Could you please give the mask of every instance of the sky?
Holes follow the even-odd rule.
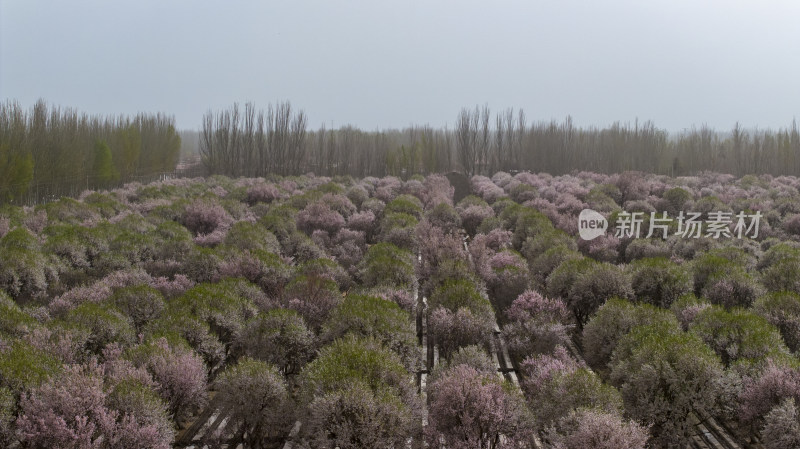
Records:
[[[259,109],[284,100],[305,111],[312,127],[353,125],[366,130],[404,127],[413,124],[452,127],[461,108],[487,104],[493,113],[510,107],[524,109],[529,122],[573,117],[575,125],[592,126],[651,120],[659,127],[673,132],[704,124],[725,131],[739,121],[744,127],[785,128],[800,112],[800,1],[745,1],[655,0],[443,1],[336,0],[320,1],[190,1],[186,0],[80,1],[0,0],[0,100],[17,100],[27,109],[38,99],[92,114],[135,114],[139,112],[161,112],[174,115],[179,129],[199,129],[204,112],[224,109],[235,103],[253,102]]]

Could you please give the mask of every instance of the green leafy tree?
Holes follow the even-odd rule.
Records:
[[[94,161],[92,169],[92,175],[96,183],[100,186],[105,186],[109,183],[118,179],[119,175],[112,161],[112,155],[111,150],[107,143],[102,140],[98,140],[95,144]]]
[[[141,150],[141,136],[137,127],[132,124],[120,129],[117,133],[117,147],[116,154],[114,158],[115,164],[123,180],[128,179],[135,174],[138,167],[138,162]]]
[[[27,151],[10,147],[8,144],[0,144],[0,202],[12,201],[18,198],[28,190],[30,183],[33,178],[34,162],[32,155]]]

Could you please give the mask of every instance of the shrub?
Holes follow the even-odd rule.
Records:
[[[440,228],[447,233],[457,233],[461,225],[461,218],[453,206],[444,202],[440,202],[426,214],[426,218],[432,225]]]
[[[37,215],[40,210],[44,210],[46,213],[45,217],[52,223],[57,220],[65,223],[74,224],[80,224],[86,222],[96,222],[99,218],[99,214],[93,210],[91,206],[78,201],[72,198],[63,197],[58,200],[53,202],[47,203],[37,208]]]
[[[426,430],[428,444],[435,447],[442,441],[449,447],[461,447],[468,443],[477,444],[481,447],[492,447],[503,434],[507,444],[513,447],[528,442],[532,436],[531,431],[531,418],[527,411],[522,395],[507,387],[494,375],[481,372],[470,366],[462,364],[452,367],[430,384],[429,424]]]
[[[759,298],[753,306],[753,311],[757,314],[763,317],[771,324],[777,327],[781,334],[785,343],[792,352],[796,352],[800,347],[800,295],[792,292],[773,292]]]
[[[28,395],[23,395],[20,402],[20,416],[17,421],[18,436],[25,447],[36,448],[71,448],[98,447],[102,448],[121,447],[148,447],[166,449],[171,447],[174,433],[157,402],[153,403],[145,399],[135,408],[136,397],[130,393],[122,405],[127,406],[124,414],[108,407],[106,393],[103,389],[103,369],[96,364],[85,367],[77,366],[68,367],[64,374],[35,389]],[[147,390],[139,390],[146,396]]]
[[[320,201],[326,204],[333,210],[340,214],[345,220],[350,216],[357,211],[357,208],[348,197],[343,194],[337,193],[327,193],[322,196]]]
[[[225,238],[225,244],[244,250],[261,250],[279,254],[281,247],[276,237],[260,224],[243,221],[241,221],[234,224],[229,230]]]
[[[139,267],[143,264],[153,260],[157,252],[157,242],[151,235],[127,231],[121,231],[109,244],[109,252],[99,255],[99,260],[94,263],[95,268],[102,274],[106,274],[113,271],[129,267]],[[106,256],[110,256],[110,260],[106,260]],[[119,262],[123,265],[118,266]]]
[[[519,203],[523,203],[534,199],[538,197],[538,193],[537,189],[533,186],[523,183],[519,183],[510,189],[509,194],[513,200]]]
[[[789,257],[778,260],[763,270],[762,274],[762,278],[764,285],[769,292],[786,291],[800,293],[800,256],[796,257]]]
[[[487,233],[480,233],[475,235],[472,240],[469,246],[471,254],[472,252],[472,248],[475,248],[483,246],[493,251],[497,252],[505,249],[510,248],[512,235],[510,231],[499,229],[493,229]],[[473,257],[475,257],[475,253],[473,253]]]
[[[352,286],[353,282],[349,274],[338,264],[333,260],[329,258],[317,258],[303,263],[298,266],[296,272],[298,276],[311,276],[334,281],[339,289],[343,290],[347,290]]]
[[[311,447],[337,447],[341,449],[357,449],[369,447],[401,447],[410,435],[418,435],[420,430],[416,414],[393,394],[385,389],[375,391],[363,382],[352,381],[344,383],[341,388],[316,397],[309,407],[309,415],[305,429]]]
[[[372,296],[376,296],[396,304],[410,316],[414,317],[417,305],[417,301],[412,292],[406,289],[402,289],[390,287],[380,287],[376,288],[363,290],[363,289],[358,292]]]
[[[725,366],[737,365],[738,369],[745,370],[757,369],[764,365],[768,358],[774,359],[789,356],[789,352],[782,340],[779,331],[763,318],[749,311],[738,309],[727,311],[715,305],[700,312],[689,327],[690,331],[698,336],[717,353]]]
[[[484,349],[480,346],[474,345],[468,345],[460,348],[439,364],[431,374],[431,381],[434,380],[442,374],[459,365],[467,365],[482,373],[494,375],[498,372],[494,362]]]
[[[800,250],[791,244],[786,242],[775,242],[773,241],[771,246],[763,253],[756,266],[757,269],[764,270],[783,260],[790,259],[800,259]],[[764,241],[765,245],[768,241]]]
[[[433,276],[441,264],[448,260],[457,260],[463,262],[468,261],[468,256],[464,248],[463,240],[456,235],[452,234],[446,234],[441,228],[434,226],[427,220],[423,220],[416,228],[417,239],[420,243],[419,248],[420,261],[417,272],[421,279],[428,279]]]
[[[766,449],[788,449],[800,447],[800,419],[794,398],[790,398],[785,400],[778,406],[772,409],[765,417],[765,424],[761,432],[763,443]]]
[[[441,354],[445,357],[462,346],[487,343],[495,324],[494,313],[490,303],[481,294],[474,282],[463,280],[448,280],[434,290],[429,301],[429,321],[430,331],[440,349]]]
[[[429,330],[442,356],[447,358],[454,351],[462,347],[472,345],[485,345],[489,344],[494,324],[482,316],[467,308],[461,307],[454,311],[441,307],[436,307],[429,315],[428,322]]]
[[[569,320],[569,313],[563,301],[544,297],[539,292],[532,290],[527,290],[519,295],[505,312],[509,320],[522,322],[534,319],[543,322],[565,322]]]
[[[152,287],[160,292],[164,296],[167,298],[173,298],[182,294],[187,290],[195,285],[195,283],[184,275],[180,274],[176,274],[172,280],[165,277],[160,277],[154,278],[150,285]]]
[[[205,235],[210,234],[217,229],[221,227],[227,227],[233,222],[233,218],[221,205],[205,201],[199,200],[188,205],[182,217],[182,224],[195,235]]]
[[[145,368],[151,375],[157,386],[156,390],[166,403],[168,412],[178,422],[184,420],[207,403],[207,395],[206,368],[200,356],[196,353],[182,340],[170,344],[166,338],[162,337],[130,349],[126,354],[126,358],[132,361],[136,367]]]
[[[398,196],[386,204],[384,211],[384,215],[389,215],[393,213],[399,213],[411,215],[417,220],[421,220],[423,213],[423,206],[419,199],[410,195],[404,194]]]
[[[692,294],[688,294],[683,296],[673,303],[670,309],[675,314],[684,330],[687,330],[691,324],[696,318],[698,314],[712,305],[710,303],[703,299],[698,298]]]
[[[581,257],[573,259],[569,258],[558,265],[546,278],[547,294],[551,297],[556,297],[568,300],[571,287],[577,278],[578,274],[587,271],[597,263],[586,257]]]
[[[302,232],[296,231],[290,236],[288,241],[283,250],[283,254],[292,254],[295,261],[299,263],[327,256],[324,249]]]
[[[621,339],[614,354],[610,378],[612,383],[620,388],[626,412],[636,421],[652,423],[653,444],[662,446],[685,444],[693,429],[690,417],[691,412],[714,415],[720,393],[719,380],[723,374],[721,363],[712,350],[705,345],[698,337],[690,333],[683,333],[677,324],[638,326]]]
[[[771,410],[780,404],[784,399],[791,398],[796,402],[800,399],[800,370],[796,367],[788,366],[770,361],[759,375],[745,377],[743,388],[739,397],[739,420],[746,424],[755,424]]]
[[[606,302],[596,313],[583,329],[583,347],[586,360],[589,365],[600,371],[604,371],[621,339],[636,326],[662,324],[668,326],[677,326],[678,322],[671,313],[648,304],[633,304],[626,300],[615,298]]]
[[[370,236],[375,232],[376,215],[371,211],[367,211],[355,213],[348,218],[347,227],[351,229],[361,231]]]
[[[20,393],[38,386],[57,374],[61,369],[62,365],[60,361],[46,352],[20,340],[0,341],[0,386],[10,389],[17,398]]]
[[[565,449],[644,449],[649,439],[648,428],[640,425],[632,420],[625,421],[617,414],[594,409],[584,409],[573,412],[558,423],[558,431],[548,431],[547,438],[554,448]]]
[[[527,265],[524,259],[517,253],[510,250],[506,250],[495,254],[488,261],[488,267],[490,271],[486,275],[485,279],[488,289],[489,295],[495,307],[499,311],[503,311],[512,304],[515,298],[524,292],[528,286],[529,278],[529,273]]]
[[[58,281],[58,274],[50,259],[40,252],[40,246],[35,236],[26,229],[19,227],[7,233],[0,241],[0,289],[4,290],[17,301],[21,301],[40,298],[46,294],[48,287]]]
[[[488,218],[494,217],[494,210],[486,202],[479,198],[474,196],[468,196],[460,201],[456,209],[461,219],[463,227],[470,236],[474,236],[482,222]]]
[[[86,329],[91,333],[86,348],[94,354],[99,354],[109,343],[118,343],[126,347],[134,343],[136,335],[132,320],[120,311],[109,302],[96,303],[86,302],[71,310],[65,317],[66,322]]]
[[[683,209],[685,204],[693,198],[690,193],[684,189],[679,187],[675,187],[668,190],[663,193],[662,197],[666,202],[668,214],[673,216]]]
[[[571,358],[564,348],[559,346],[553,355],[542,355],[525,359],[519,367],[524,376],[522,385],[538,428],[543,429],[554,424],[560,419],[565,417],[575,410],[586,407],[598,408],[607,412],[618,413],[621,409],[622,403],[619,393],[613,387],[603,384],[597,375]]]
[[[548,276],[559,266],[567,260],[579,260],[585,258],[581,254],[565,245],[557,245],[532,258],[528,259],[531,276],[531,287],[545,291],[546,289]]]
[[[15,432],[14,424],[16,404],[16,400],[13,394],[8,388],[0,387],[0,443],[6,447],[10,447],[14,440]]]
[[[451,280],[465,280],[472,283],[482,291],[483,287],[480,279],[474,271],[467,260],[461,259],[446,259],[439,261],[433,272],[423,284],[420,293],[423,297],[427,297],[431,296],[433,291],[444,283]]]
[[[346,228],[339,231],[334,237],[331,242],[332,246],[329,250],[330,255],[344,268],[351,274],[355,272],[357,265],[361,260],[366,249],[366,237],[363,231],[354,231]]]
[[[784,220],[782,227],[788,233],[794,235],[800,235],[800,214],[794,214]]]
[[[739,267],[725,272],[715,273],[709,277],[701,293],[702,297],[707,298],[711,303],[721,305],[727,308],[736,307],[749,307],[760,296],[764,293],[763,289],[759,283],[748,273]]]
[[[413,254],[390,243],[380,243],[369,247],[359,267],[359,277],[364,285],[368,287],[383,286],[389,286],[399,288],[407,288],[415,284],[415,267]]]
[[[252,206],[260,202],[267,203],[272,203],[273,201],[282,197],[280,190],[273,184],[262,183],[258,183],[249,187],[247,190],[245,201]]]
[[[409,369],[415,368],[420,356],[417,343],[415,326],[407,314],[396,304],[377,297],[349,294],[342,303],[333,310],[323,326],[321,337],[322,342],[330,342],[350,333],[365,337],[373,337],[401,356]]]
[[[209,325],[197,317],[187,316],[182,310],[176,309],[169,310],[157,320],[148,324],[144,331],[144,336],[150,340],[166,337],[172,340],[179,338],[186,340],[192,348],[196,350],[211,370],[224,360],[226,355],[226,348],[216,335],[212,333]]]
[[[334,234],[345,225],[345,220],[340,213],[333,210],[328,204],[321,202],[314,202],[307,206],[297,214],[297,228],[309,235],[316,230],[321,230],[325,231],[330,235]]]
[[[7,295],[0,290],[0,336],[14,336],[19,337],[27,333],[33,327],[37,324],[34,318],[26,313]]]
[[[342,296],[335,282],[327,278],[311,275],[298,275],[287,286],[284,295],[288,308],[295,310],[302,316],[311,328],[318,330],[334,308],[342,301]]]
[[[522,207],[513,225],[514,233],[512,237],[512,244],[515,249],[519,250],[528,238],[534,238],[541,233],[551,231],[553,228],[551,221],[543,214],[533,209]],[[505,212],[499,216],[502,220]]]
[[[561,246],[569,249],[573,251],[577,251],[577,245],[573,237],[561,230],[554,229],[554,230],[538,234],[536,237],[528,239],[524,242],[520,251],[530,262],[538,256],[552,248]]]
[[[243,427],[244,432],[243,443],[248,447],[262,447],[283,439],[293,420],[292,407],[286,382],[276,368],[264,362],[245,357],[220,375],[216,382],[218,393],[222,399],[221,406],[230,410],[230,421]]]
[[[194,282],[209,282],[219,277],[219,268],[222,261],[216,252],[209,248],[198,247],[194,246],[186,256],[180,270],[185,275]]]
[[[237,344],[245,355],[263,361],[275,367],[283,374],[296,374],[312,358],[316,336],[309,330],[301,316],[294,311],[278,308],[257,316],[247,323],[241,334],[237,338]]]
[[[84,270],[90,267],[90,260],[89,249],[87,245],[85,228],[77,225],[57,225],[55,226],[49,226],[46,231],[47,236],[47,240],[42,249],[47,252],[55,254],[65,263],[70,267]],[[29,251],[36,251],[36,246],[26,250]]]
[[[234,252],[225,257],[219,267],[219,275],[223,278],[243,278],[261,287],[264,292],[273,297],[279,296],[290,279],[292,274],[291,269],[279,255],[261,250],[253,250],[242,252]]]
[[[431,174],[426,177],[424,181],[425,191],[424,189],[423,199],[426,207],[430,208],[444,202],[452,207],[455,190],[446,176],[439,174]]]
[[[594,312],[608,299],[613,297],[624,298],[631,298],[633,294],[630,278],[619,268],[610,264],[584,260],[567,260],[554,270],[547,279],[548,293],[552,296],[566,298],[568,306],[573,313],[579,326],[583,326]]]
[[[283,205],[271,207],[268,213],[263,216],[259,221],[266,229],[274,234],[281,244],[285,252],[291,235],[297,230],[296,221],[297,210],[288,206]]]
[[[417,244],[415,230],[418,223],[417,219],[412,215],[404,213],[395,212],[393,213],[386,213],[380,223],[378,240],[394,244],[399,247],[410,250],[414,250]]]
[[[506,196],[506,195],[503,189],[495,184],[488,178],[484,176],[476,175],[469,181],[471,182],[472,190],[479,196],[489,203],[493,203]]]
[[[434,309],[440,306],[452,311],[456,311],[460,308],[465,308],[474,311],[480,316],[493,317],[494,313],[490,303],[482,294],[477,284],[469,280],[463,279],[452,279],[444,282],[433,291],[429,300],[429,308]]]
[[[481,233],[486,234],[496,229],[505,229],[501,220],[497,217],[489,217],[483,220],[480,224],[476,230],[477,233]]]
[[[371,212],[377,217],[382,215],[385,208],[385,203],[381,200],[377,198],[370,198],[362,203],[361,208],[361,212]]]
[[[222,342],[227,344],[232,343],[236,335],[240,333],[246,322],[256,315],[258,309],[252,300],[241,295],[242,289],[249,285],[245,282],[240,280],[228,280],[215,284],[200,284],[192,288],[181,296],[172,300],[168,306],[168,314],[173,315],[182,315],[196,318],[208,325],[211,330]]]
[[[651,239],[635,239],[629,242],[624,249],[625,260],[632,262],[638,259],[647,258],[665,258],[669,259],[672,255],[673,251],[670,247],[667,240],[649,238]],[[675,250],[676,255],[681,255],[679,251]],[[685,244],[684,240],[678,242]],[[673,239],[676,237],[673,234]]]
[[[165,221],[157,226],[151,233],[156,242],[155,255],[155,259],[160,260],[173,260],[183,262],[193,246],[192,241],[192,236],[188,229],[176,222],[172,221]]]
[[[362,185],[353,185],[347,189],[345,194],[356,207],[360,207],[364,201],[366,201],[369,197],[369,193],[366,188]]]
[[[636,299],[667,309],[676,299],[692,290],[692,278],[686,267],[664,258],[646,258],[635,261],[629,267],[632,286]]]
[[[154,392],[149,384],[141,382],[137,379],[125,380],[115,382],[108,393],[106,401],[107,406],[118,413],[117,428],[105,435],[108,439],[108,447],[130,447],[166,448],[171,447],[175,432],[173,423],[169,420],[163,400]]]
[[[707,253],[698,256],[693,260],[693,266],[694,294],[700,295],[708,282],[712,277],[721,275],[727,272],[740,268],[739,264],[724,257],[711,253]]]
[[[569,337],[565,324],[570,316],[568,311],[562,300],[545,298],[535,291],[528,290],[518,297],[505,312],[508,318],[508,323],[503,326],[503,331],[510,354],[518,360],[522,360],[531,355],[552,352],[559,345],[564,345]]]
[[[160,316],[165,307],[165,303],[163,297],[160,292],[149,286],[143,285],[127,287],[118,290],[112,295],[111,300],[119,310],[131,319],[136,329],[141,330],[144,325]]]
[[[319,396],[345,389],[354,382],[360,382],[374,392],[390,392],[408,406],[414,406],[417,400],[415,387],[411,381],[411,376],[403,365],[399,355],[384,347],[376,340],[369,338],[360,338],[353,335],[348,335],[322,348],[317,358],[306,366],[301,375],[301,397],[305,404],[309,404],[315,396]]]

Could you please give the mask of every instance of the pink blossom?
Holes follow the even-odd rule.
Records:
[[[552,299],[545,297],[538,292],[533,290],[527,290],[515,299],[511,306],[506,310],[506,314],[509,320],[523,322],[531,319],[535,319],[542,322],[566,322],[570,317],[569,311],[563,301],[559,299]]]
[[[345,225],[345,221],[341,214],[333,210],[326,204],[322,202],[315,202],[310,204],[297,214],[297,224],[298,228],[310,235],[314,230],[323,230],[331,234],[335,234],[339,229]]]
[[[166,277],[161,277],[153,278],[150,284],[150,286],[161,292],[166,298],[173,298],[182,294],[187,290],[193,287],[195,283],[183,274],[178,274],[171,280]]]
[[[8,218],[4,217],[0,217],[0,238],[2,238],[10,229],[10,222]]]
[[[430,385],[429,426],[425,429],[429,445],[436,447],[442,439],[446,447],[463,447],[466,442],[475,442],[481,447],[490,447],[502,434],[506,439],[506,444],[513,447],[530,439],[532,429],[530,418],[522,398],[509,389],[504,389],[502,383],[496,376],[480,372],[467,364],[451,367]]]
[[[574,412],[558,424],[559,432],[549,432],[548,438],[553,444],[553,448],[564,449],[644,449],[649,439],[648,429],[631,420],[625,420],[616,414],[593,409],[585,409]]]
[[[234,220],[231,216],[222,206],[206,201],[198,200],[188,206],[183,215],[183,222],[184,226],[196,235],[205,235],[213,233],[219,227],[232,224]]]
[[[375,214],[371,211],[367,210],[351,215],[348,220],[347,223],[348,228],[364,232],[368,234],[374,232],[376,221]]]
[[[783,366],[770,362],[760,375],[756,378],[746,379],[740,398],[739,418],[744,422],[749,423],[765,415],[785,398],[792,398],[796,401],[800,401],[800,370]]]

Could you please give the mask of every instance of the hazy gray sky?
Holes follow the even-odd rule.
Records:
[[[658,126],[673,130],[704,123],[726,130],[738,119],[743,125],[775,128],[788,125],[800,112],[800,1],[615,0],[611,1],[360,1],[212,2],[167,0],[111,1],[0,0],[0,99],[17,99],[27,108],[39,98],[90,113],[132,114],[141,111],[174,113],[179,128],[199,128],[203,112],[227,107],[234,102],[254,101],[258,107],[286,99],[307,112],[311,126],[352,124],[367,129],[401,127],[411,124],[452,125],[461,107],[487,103],[494,112],[507,107],[524,108],[530,121],[572,116],[577,125],[606,125],[614,121],[653,120]]]

